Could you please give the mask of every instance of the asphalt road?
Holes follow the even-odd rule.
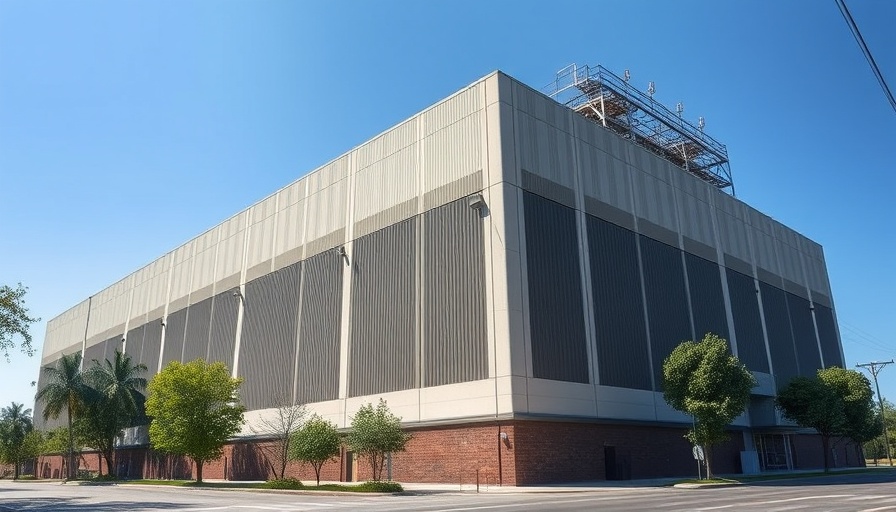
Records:
[[[593,510],[608,511],[804,511],[871,512],[896,511],[896,473],[842,475],[810,479],[768,481],[729,488],[683,489],[650,487],[642,488],[583,490],[577,489],[573,492],[504,492],[485,494],[461,493],[425,493],[395,496],[345,495],[336,496],[142,486],[79,486],[48,483],[0,481],[0,511],[106,512],[117,511],[213,511],[234,512],[271,511],[285,512],[302,511],[350,511],[499,512],[546,510],[567,511]]]

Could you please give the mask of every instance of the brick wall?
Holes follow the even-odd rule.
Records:
[[[543,483],[605,480],[610,477],[635,479],[680,476],[695,476],[696,470],[689,443],[684,438],[685,429],[585,423],[513,420],[499,423],[486,423],[414,429],[406,452],[393,454],[392,479],[404,482],[474,484],[478,476],[482,485],[527,485]],[[204,479],[265,480],[274,477],[269,458],[262,443],[245,441],[226,445],[222,457],[204,465]],[[167,455],[144,448],[118,450],[117,456],[120,475],[130,478],[195,479],[195,465],[189,459]],[[323,481],[346,481],[348,469],[353,471],[352,480],[363,481],[372,477],[368,460],[360,459],[353,464],[344,446],[338,458],[324,465],[321,476]],[[743,437],[740,432],[732,432],[729,441],[714,447],[711,455],[715,474],[739,473]],[[823,467],[819,436],[793,435],[794,465],[798,469]],[[37,463],[38,478],[58,478],[62,476],[62,455],[41,457]],[[841,442],[836,445],[838,466],[864,466],[853,442]],[[286,476],[312,481],[315,476],[311,465],[292,462],[287,467]],[[96,471],[99,461],[96,453],[83,453],[80,459],[80,468]],[[614,456],[617,461],[608,474],[608,457]]]

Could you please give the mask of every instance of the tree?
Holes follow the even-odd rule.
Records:
[[[112,477],[116,476],[114,460],[114,442],[125,427],[132,426],[134,418],[142,413],[140,404],[142,397],[139,391],[146,387],[146,379],[138,375],[148,370],[144,364],[135,364],[128,355],[116,350],[112,361],[106,359],[102,365],[98,360],[93,360],[94,366],[84,372],[84,380],[88,386],[85,393],[85,414],[76,420],[76,427],[84,439],[93,447],[99,450],[106,462],[107,472]]]
[[[260,420],[257,427],[252,427],[253,432],[272,440],[270,444],[262,444],[262,448],[268,459],[275,477],[280,479],[284,478],[286,467],[290,457],[290,448],[293,434],[300,429],[306,412],[304,404],[290,403],[291,399],[281,398],[278,403],[287,404],[278,406],[274,415]]]
[[[80,351],[69,355],[63,355],[54,367],[45,367],[43,371],[48,383],[36,395],[36,401],[44,401],[44,420],[51,418],[56,419],[65,410],[66,415],[68,434],[68,461],[67,470],[69,479],[76,477],[74,458],[74,441],[73,418],[84,408],[84,399],[87,393],[87,388],[80,369],[81,363],[81,356]]]
[[[14,479],[18,479],[21,465],[28,458],[25,443],[27,436],[33,429],[31,414],[31,409],[25,409],[23,404],[12,402],[10,406],[0,410],[0,460],[6,463],[14,465]]]
[[[886,438],[881,435],[876,436],[864,443],[863,448],[866,458],[874,458],[877,464],[877,459],[886,458],[887,452],[885,443],[889,443],[891,448],[891,454],[896,448],[896,418],[896,408],[892,403],[887,400],[883,400],[884,415],[883,420],[885,422],[889,436]]]
[[[335,458],[340,453],[341,441],[335,425],[315,414],[296,432],[292,436],[292,446],[289,453],[291,459],[310,463],[315,470],[317,485],[320,486],[320,474],[323,464]]]
[[[190,457],[197,466],[197,483],[202,482],[203,463],[216,459],[222,455],[225,442],[238,433],[243,422],[244,407],[238,403],[237,391],[243,379],[232,378],[226,366],[222,362],[210,363],[198,359],[188,363],[170,362],[148,385],[149,394],[146,404],[147,414],[152,417],[149,429],[150,442],[158,450]]]
[[[381,398],[376,408],[369,403],[361,407],[352,419],[351,426],[351,431],[348,436],[348,443],[354,452],[367,459],[371,466],[373,481],[380,481],[387,453],[403,451],[411,436],[402,431],[400,423],[401,419],[393,414],[389,410],[385,401]]]
[[[756,384],[754,377],[740,361],[728,352],[727,341],[709,332],[701,342],[686,341],[675,348],[665,360],[663,366],[663,377],[664,399],[673,408],[694,417],[694,427],[685,435],[688,440],[704,449],[708,479],[712,477],[711,460],[711,446],[727,439],[726,426],[743,412],[749,403],[750,391]]]
[[[836,367],[818,370],[816,377],[810,378],[801,376],[793,378],[788,385],[779,391],[776,404],[785,417],[803,427],[814,428],[821,435],[824,454],[824,467],[827,472],[830,466],[831,439],[835,437],[853,438],[858,442],[866,441],[880,434],[882,425],[875,417],[872,391],[868,379],[859,372]]]
[[[24,296],[27,290],[20,282],[15,289],[7,285],[0,286],[0,350],[9,362],[10,357],[9,352],[15,345],[15,338],[20,336],[22,340],[20,349],[29,356],[33,356],[32,337],[29,331],[29,326],[41,319],[29,316],[29,310],[25,306]]]

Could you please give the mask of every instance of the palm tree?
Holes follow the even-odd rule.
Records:
[[[64,410],[66,414],[69,442],[68,447],[68,463],[67,468],[68,478],[73,478],[75,474],[74,467],[74,446],[72,422],[74,415],[78,414],[84,405],[84,399],[87,391],[80,368],[81,364],[81,356],[80,351],[69,355],[64,355],[59,359],[54,367],[45,367],[43,371],[47,379],[47,385],[36,394],[36,400],[45,402],[43,417],[45,421],[51,418],[56,419]]]
[[[33,428],[31,413],[31,409],[24,409],[24,405],[12,401],[11,406],[3,408],[0,412],[0,443],[8,461],[14,464],[14,478],[18,480],[22,456],[22,446],[26,436]]]
[[[102,363],[95,359],[91,368],[85,371],[85,380],[90,386],[85,402],[89,413],[83,420],[85,433],[90,440],[103,455],[110,476],[115,476],[114,455],[114,441],[123,429],[133,425],[133,420],[143,412],[143,397],[139,390],[145,389],[147,380],[140,375],[148,369],[144,364],[134,364],[131,357],[117,350],[112,361],[107,359]]]

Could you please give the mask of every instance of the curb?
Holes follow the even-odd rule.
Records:
[[[734,487],[739,486],[744,484],[737,482],[728,482],[726,483],[681,483],[675,484],[671,487],[683,489],[692,489],[715,488],[721,488]]]

